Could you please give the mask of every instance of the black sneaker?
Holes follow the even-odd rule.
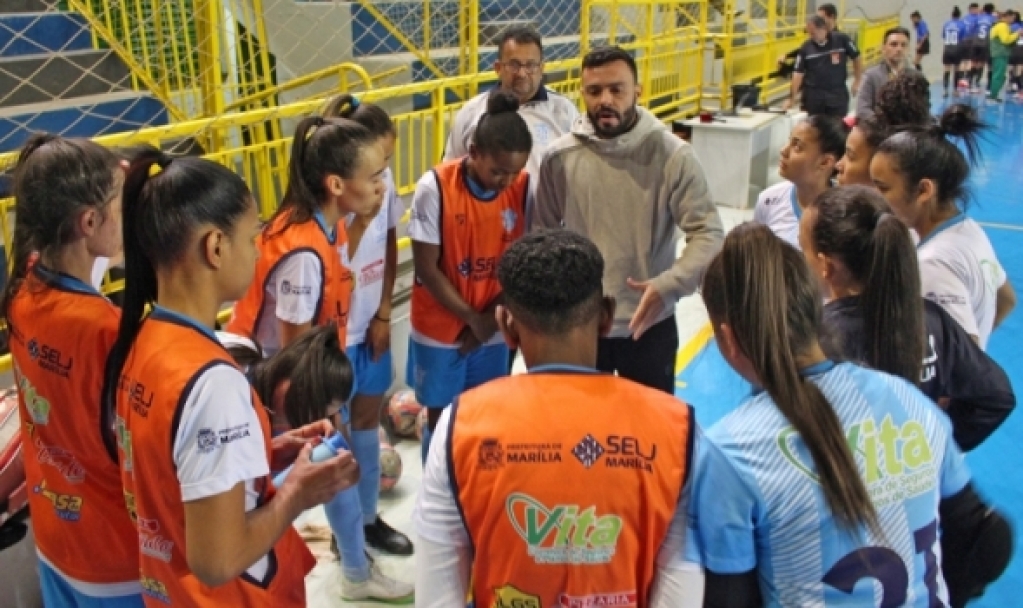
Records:
[[[413,554],[413,544],[407,536],[389,526],[379,515],[374,523],[364,526],[365,541],[368,546],[378,551],[394,555],[407,556]]]

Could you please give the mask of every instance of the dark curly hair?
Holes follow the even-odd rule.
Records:
[[[881,89],[875,111],[879,121],[893,130],[914,126],[926,126],[934,123],[930,111],[930,86],[923,74],[914,70],[906,70],[884,85]]]
[[[506,251],[499,262],[497,272],[507,306],[518,322],[535,331],[550,335],[562,335],[593,320],[600,312],[603,291],[602,282],[604,261],[598,249],[591,241],[576,233],[562,229],[538,231],[521,238]]]

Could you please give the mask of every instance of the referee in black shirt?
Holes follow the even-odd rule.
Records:
[[[847,61],[853,60],[854,69],[853,96],[858,93],[863,71],[862,62],[859,51],[847,35],[839,31],[829,32],[823,18],[817,15],[808,18],[807,31],[810,37],[800,48],[797,54],[791,88],[791,98],[783,104],[787,110],[802,90],[802,108],[811,116],[821,114],[842,118],[848,114],[850,97],[846,82],[848,76]]]

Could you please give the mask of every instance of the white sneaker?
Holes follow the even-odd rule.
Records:
[[[375,564],[371,564],[370,578],[361,582],[353,582],[342,575],[341,596],[345,601],[363,601],[367,600],[393,604],[411,604],[414,599],[414,586],[385,576]]]

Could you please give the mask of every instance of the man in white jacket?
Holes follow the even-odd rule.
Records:
[[[618,301],[610,336],[600,339],[597,368],[673,394],[675,383],[674,367],[679,341],[674,313],[677,300],[696,291],[706,267],[720,248],[724,237],[720,217],[710,197],[703,171],[688,144],[671,133],[651,112],[637,106],[640,89],[635,59],[618,47],[596,49],[585,56],[582,66],[582,90],[587,113],[576,121],[571,132],[552,143],[541,165],[532,228],[567,228],[593,240],[606,261],[603,290]],[[686,246],[681,257],[677,257],[678,229],[686,235]]]
[[[525,170],[532,176],[531,189],[535,183],[543,153],[554,140],[570,131],[572,125],[579,113],[573,102],[543,86],[544,69],[542,39],[534,30],[520,26],[513,26],[504,31],[498,42],[498,60],[493,67],[499,78],[499,88],[517,96],[520,104],[519,113],[529,126],[533,140],[533,148]],[[474,131],[487,106],[488,91],[470,99],[456,115],[451,126],[445,149],[444,160],[458,159],[467,155]]]

